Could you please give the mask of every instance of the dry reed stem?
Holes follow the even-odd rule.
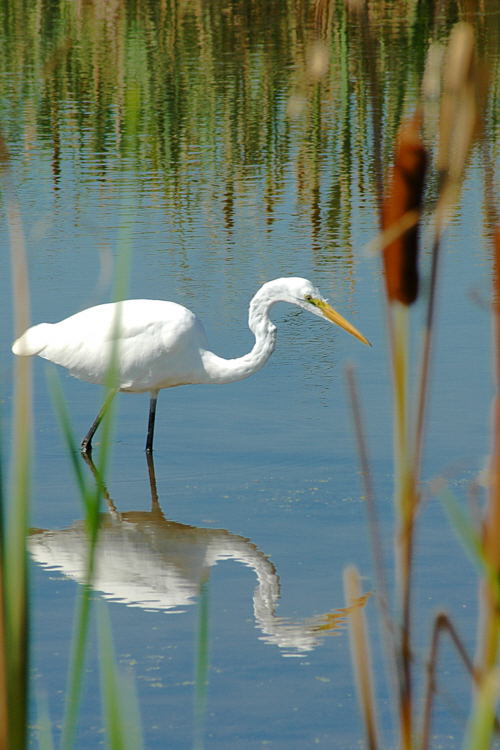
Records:
[[[431,640],[427,660],[427,677],[424,695],[424,706],[421,729],[420,750],[425,750],[429,747],[432,707],[434,696],[436,692],[436,682],[435,677],[437,669],[438,651],[439,644],[442,633],[448,633],[467,671],[477,685],[478,674],[452,622],[446,613],[441,612],[436,615],[433,623]]]
[[[355,433],[367,508],[369,527],[378,593],[377,599],[381,608],[381,612],[387,631],[392,633],[393,629],[390,621],[388,605],[388,590],[382,551],[383,547],[375,501],[375,495],[364,431],[359,394],[353,366],[347,366],[346,375],[352,410]]]
[[[383,557],[383,545],[379,525],[373,483],[365,437],[360,400],[353,366],[347,366],[346,372],[358,452],[367,508],[368,522],[377,589],[377,601],[382,629],[382,638],[393,690],[398,676],[397,689],[401,691],[401,678],[397,668],[398,660],[397,641],[395,637],[395,629],[389,608],[388,588]]]
[[[492,408],[492,442],[490,463],[488,504],[482,530],[484,555],[489,568],[500,576],[500,225],[497,225],[494,236],[493,277],[493,352],[496,388]],[[481,600],[481,619],[482,623],[479,643],[478,666],[483,676],[495,666],[499,656],[500,634],[500,604],[497,590],[486,577],[482,583]]]
[[[446,54],[439,126],[438,168],[441,176],[441,186],[436,211],[428,298],[419,376],[412,465],[415,483],[419,477],[427,399],[439,261],[442,233],[449,213],[455,204],[477,121],[475,68],[474,63],[474,32],[468,24],[458,23],[452,31]]]
[[[359,608],[352,609],[348,627],[352,662],[354,670],[359,704],[361,709],[366,735],[367,747],[371,750],[377,750],[379,744],[374,695],[372,663],[364,610]],[[344,588],[346,604],[349,609],[362,595],[359,573],[355,566],[349,566],[344,569]]]
[[[391,342],[394,388],[394,447],[396,476],[395,503],[398,519],[398,525],[395,542],[398,599],[401,613],[401,622],[396,638],[386,603],[388,599],[384,596],[385,602],[381,604],[381,612],[386,632],[394,637],[393,644],[385,646],[397,680],[401,747],[408,750],[412,747],[413,725],[412,717],[411,630],[411,579],[413,540],[414,500],[414,479],[410,469],[407,440],[407,365],[408,361],[407,342],[407,309],[398,303],[388,307],[389,319],[393,326]],[[350,386],[356,432],[363,473],[368,497],[373,493],[362,429],[358,401],[352,377]],[[374,525],[370,522],[375,565],[380,568],[377,577],[383,580],[380,537],[375,538]],[[369,514],[374,512],[372,501],[369,505]]]
[[[439,122],[439,144],[437,164],[441,179],[440,193],[434,216],[434,234],[427,308],[424,329],[418,390],[413,462],[415,473],[419,474],[427,397],[438,271],[442,236],[449,215],[456,204],[468,154],[478,127],[478,103],[481,87],[475,60],[475,50],[474,31],[468,23],[458,23],[453,28],[446,51],[443,74],[443,86]]]

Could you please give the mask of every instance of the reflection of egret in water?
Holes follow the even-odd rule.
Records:
[[[254,570],[258,583],[253,595],[254,618],[264,641],[275,644],[293,654],[311,650],[319,644],[325,634],[339,631],[352,607],[302,620],[294,620],[277,616],[276,609],[280,593],[280,585],[275,566],[250,540],[222,529],[199,528],[166,520],[158,501],[153,461],[150,455],[148,460],[151,494],[151,511],[118,511],[115,504],[104,488],[108,512],[102,515],[96,554],[93,588],[111,600],[147,610],[178,612],[195,601],[213,566],[220,561],[235,560]],[[52,570],[58,570],[80,583],[85,581],[88,538],[84,521],[78,521],[65,530],[31,530],[28,548],[35,561]],[[365,595],[353,606],[363,606],[366,600]],[[88,457],[87,462],[96,475],[96,469]]]

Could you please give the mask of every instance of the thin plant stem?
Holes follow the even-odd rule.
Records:
[[[488,500],[483,527],[483,543],[484,555],[489,568],[493,571],[495,585],[491,585],[489,578],[483,580],[481,588],[481,611],[480,638],[478,658],[479,667],[485,675],[494,668],[498,660],[500,641],[500,602],[498,594],[498,579],[500,568],[500,225],[498,225],[494,234],[493,273],[493,353],[495,384],[495,392],[492,405],[491,430],[492,428]]]
[[[3,542],[3,572],[5,576],[4,601],[7,678],[8,710],[8,748],[24,748],[27,742],[29,633],[28,569],[27,562],[26,539],[28,526],[30,485],[30,461],[32,421],[31,410],[31,361],[27,358],[15,362],[14,424],[11,493],[6,533]],[[17,334],[28,326],[29,316],[29,298],[26,253],[19,207],[7,179],[5,183],[7,199],[7,219],[10,236],[14,298],[15,329]]]
[[[0,550],[0,750],[7,750],[8,746],[8,737],[9,727],[8,718],[9,714],[8,709],[8,687],[7,656],[8,650],[7,637],[5,624],[5,609],[4,605],[5,595],[4,580],[5,578],[3,552],[4,551]],[[3,512],[1,508],[0,512]]]
[[[422,450],[428,392],[432,342],[434,325],[436,297],[440,252],[440,242],[442,229],[441,214],[437,214],[432,250],[431,266],[428,297],[423,336],[420,370],[418,382],[418,388],[414,444],[413,467],[415,474],[419,474],[422,455]]]
[[[400,736],[403,750],[409,750],[412,746],[412,686],[411,663],[411,578],[413,539],[414,499],[414,475],[411,470],[408,443],[408,307],[396,302],[390,305],[393,322],[392,354],[393,364],[394,404],[394,455],[396,476],[395,489],[395,500],[398,523],[395,543],[398,598],[401,620],[400,631],[399,670]]]
[[[92,589],[90,583],[93,579],[95,551],[97,539],[97,528],[95,524],[89,524],[89,516],[87,516],[87,529],[90,525],[89,542],[85,580],[75,610],[72,646],[71,650],[65,713],[61,739],[61,750],[69,750],[73,745],[76,729],[76,725],[79,709],[87,641],[90,622],[91,598]],[[100,488],[98,487],[94,498],[90,501],[94,507],[99,507]]]
[[[370,467],[363,423],[359,393],[354,370],[352,366],[347,366],[346,375],[350,397],[356,439],[366,503],[368,517],[370,537],[378,592],[377,600],[386,636],[394,636],[394,629],[389,612],[388,601],[388,589],[383,556],[383,546],[375,498],[372,474]],[[394,657],[393,650],[387,647],[387,653],[392,655],[391,661]]]
[[[193,750],[203,750],[204,745],[203,736],[204,722],[206,710],[209,658],[209,596],[208,579],[201,582],[199,598],[198,635],[196,661],[195,690],[194,711],[194,731]]]
[[[374,694],[372,662],[364,612],[361,608],[353,608],[351,612],[348,626],[352,660],[355,676],[358,695],[358,700],[361,710],[366,736],[366,743],[369,750],[376,750],[379,746]],[[349,566],[344,571],[344,588],[347,607],[351,607],[353,602],[359,600],[361,593],[360,579],[358,571],[354,566]]]
[[[438,650],[440,641],[444,633],[448,634],[469,675],[473,680],[475,685],[479,685],[479,672],[475,667],[453,623],[445,612],[441,612],[436,615],[433,623],[431,641],[427,661],[427,675],[424,696],[424,707],[421,726],[421,738],[419,746],[420,750],[427,750],[429,746],[433,698],[436,692],[436,678],[438,659]],[[500,732],[500,724],[496,716],[494,723],[496,732]]]

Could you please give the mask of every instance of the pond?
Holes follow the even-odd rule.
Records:
[[[443,237],[429,413],[427,418],[414,574],[414,659],[417,689],[421,689],[432,616],[442,607],[454,618],[468,648],[474,650],[477,612],[477,578],[429,482],[443,474],[462,498],[484,466],[490,446],[491,365],[489,308],[494,214],[488,201],[488,169],[498,163],[498,5],[489,2],[476,14],[454,2],[370,3],[364,10],[338,0],[328,2],[95,0],[17,0],[1,5],[0,112],[13,198],[19,208],[27,249],[32,321],[54,321],[114,297],[117,277],[126,277],[127,297],[174,300],[194,310],[203,320],[212,350],[230,358],[250,351],[253,341],[247,323],[249,299],[266,280],[286,276],[307,277],[373,344],[372,348],[285,303],[272,310],[278,333],[277,348],[266,367],[250,379],[224,386],[198,385],[159,393],[153,467],[145,458],[148,395],[118,394],[92,597],[96,612],[103,599],[110,617],[117,661],[137,690],[144,748],[359,748],[364,738],[351,664],[342,571],[352,562],[361,570],[365,595],[352,606],[365,611],[372,641],[380,724],[386,747],[397,747],[391,693],[377,621],[376,593],[365,500],[346,381],[346,364],[354,365],[359,388],[388,576],[393,579],[394,491],[392,390],[380,258],[366,249],[378,233],[379,186],[391,162],[398,125],[417,105],[429,44],[446,42],[454,22],[468,20],[475,30],[480,58],[489,58],[491,86],[482,133],[471,152],[459,203]],[[54,366],[33,362],[34,406],[30,566],[33,697],[31,740],[37,746],[37,708],[46,702],[57,743],[64,709],[75,607],[85,575],[86,536],[83,509],[68,449],[51,398],[47,375]],[[457,748],[467,723],[470,687],[454,651],[443,650],[433,727],[433,747]],[[3,223],[0,279],[4,464],[8,466],[13,416],[12,307],[8,225]],[[104,746],[97,634],[91,630],[75,748]],[[100,407],[103,390],[58,371],[75,436],[81,440]],[[412,310],[412,341],[417,349],[426,302],[422,296]],[[430,241],[426,227],[421,260],[424,292],[429,281]],[[429,182],[430,204],[438,187],[435,171]],[[81,461],[89,486],[93,471]]]

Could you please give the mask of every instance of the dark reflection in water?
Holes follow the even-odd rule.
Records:
[[[288,655],[304,653],[318,647],[326,634],[334,634],[343,628],[352,606],[301,620],[278,617],[276,611],[280,595],[280,580],[275,566],[263,552],[248,539],[225,530],[196,527],[171,521],[165,518],[158,499],[153,460],[148,456],[151,499],[151,510],[120,512],[106,490],[104,494],[108,510],[102,515],[96,553],[95,574],[92,587],[110,600],[145,610],[179,612],[196,601],[203,583],[208,579],[212,567],[221,561],[233,560],[244,564],[255,573],[257,584],[253,594],[253,611],[256,625],[263,641],[279,646]],[[57,570],[81,584],[85,582],[88,541],[85,521],[81,520],[64,529],[56,530],[31,529],[28,551],[36,562],[51,570]],[[353,607],[364,606],[369,595],[364,595]],[[86,460],[98,480],[97,469],[90,458]]]
[[[295,3],[265,1],[161,3],[152,0],[74,1],[18,0],[0,5],[0,42],[5,53],[0,59],[2,131],[11,149],[29,161],[31,153],[40,150],[51,158],[54,191],[58,191],[65,165],[72,164],[81,174],[82,184],[116,185],[117,171],[136,170],[136,192],[163,206],[169,219],[178,227],[188,227],[196,206],[208,200],[219,208],[230,240],[242,200],[259,208],[268,227],[273,224],[293,178],[298,222],[308,227],[317,264],[352,265],[352,204],[370,202],[374,188],[380,196],[382,178],[392,153],[394,137],[403,113],[418,97],[429,42],[445,39],[461,5],[450,0],[433,10],[433,3],[421,3],[411,12],[406,4],[360,3],[364,13],[352,12],[356,3],[305,0]],[[474,23],[480,54],[492,65],[492,77],[498,76],[497,26],[498,3],[485,0],[482,12],[474,12],[472,3],[462,19]],[[487,110],[484,131],[494,138],[494,103]]]

